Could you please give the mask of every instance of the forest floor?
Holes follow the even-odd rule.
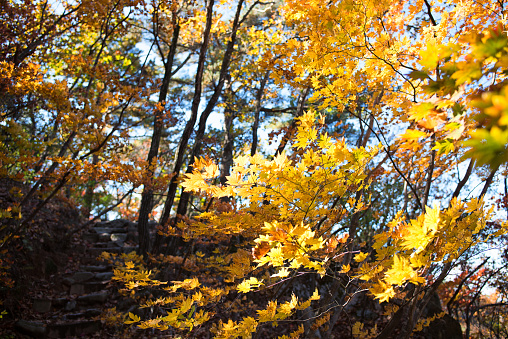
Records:
[[[133,241],[125,241],[134,224],[126,221],[121,225],[117,224],[109,227],[103,223],[88,224],[71,202],[62,197],[56,197],[41,210],[28,229],[11,241],[2,250],[2,268],[0,272],[0,312],[4,311],[0,320],[0,338],[63,338],[68,337],[113,338],[115,329],[103,325],[102,315],[109,309],[117,307],[120,300],[111,285],[112,267],[104,262],[97,261],[97,257],[104,251],[116,253],[135,250]],[[2,182],[0,186],[0,207],[6,205],[14,199],[13,195],[17,186],[11,182]],[[32,208],[37,202],[35,198],[28,208]]]

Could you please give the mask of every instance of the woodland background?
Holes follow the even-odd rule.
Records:
[[[214,1],[126,0],[28,1],[0,1],[0,221],[2,321],[16,318],[19,295],[34,288],[23,264],[35,258],[43,243],[47,253],[100,220],[124,218],[137,223],[136,253],[101,255],[115,267],[112,285],[139,306],[133,311],[110,309],[100,317],[119,337],[138,336],[245,338],[254,337],[309,338],[508,337],[507,302],[508,125],[508,68],[507,5],[503,0],[407,1],[361,0]],[[56,223],[53,212],[64,205],[67,216]]]

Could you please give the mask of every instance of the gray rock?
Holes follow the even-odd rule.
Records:
[[[93,293],[81,296],[77,298],[78,301],[89,304],[102,303],[106,301],[108,297],[108,293],[106,291],[102,291],[102,292]]]
[[[16,322],[15,326],[18,331],[24,334],[25,334],[38,338],[44,337],[46,334],[46,325],[40,322],[21,320],[20,320]]]
[[[72,278],[76,283],[79,283],[84,282],[90,280],[94,278],[94,273],[86,271],[82,271],[84,272],[75,272]]]
[[[71,311],[75,309],[77,304],[78,303],[74,300],[69,300],[71,301],[68,301],[65,307],[66,312],[67,311]]]
[[[36,299],[33,301],[33,305],[32,307],[33,311],[40,313],[42,313],[49,312],[51,308],[52,304],[52,300],[48,299]]]
[[[82,318],[91,318],[99,315],[103,312],[101,310],[96,308],[91,308],[93,309],[88,309],[81,312],[76,313],[66,314],[64,317],[65,320],[72,320]]]
[[[87,233],[82,235],[82,239],[89,242],[93,243],[99,241],[99,237],[100,235],[96,233]]]
[[[62,283],[66,285],[67,286],[72,286],[73,283],[74,285],[75,281],[73,279],[69,278],[63,278],[62,281]]]
[[[127,238],[127,234],[125,233],[112,233],[110,237],[111,241],[116,242],[125,242],[125,241]]]
[[[71,284],[70,292],[69,292],[71,295],[74,294],[80,295],[85,293],[85,291],[84,284],[73,284],[72,286]]]
[[[95,279],[102,281],[106,281],[111,279],[114,275],[114,273],[112,272],[103,272],[99,273],[96,273],[95,275]]]
[[[86,266],[87,265],[79,267],[84,271],[95,272],[103,272],[107,271],[111,269],[111,266],[109,265],[92,265]]]

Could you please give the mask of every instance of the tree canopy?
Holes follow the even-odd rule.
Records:
[[[332,334],[358,338],[430,337],[436,323],[459,324],[465,337],[506,337],[508,197],[508,41],[505,1],[352,0],[308,1],[207,0],[9,1],[0,3],[0,180],[17,183],[8,203],[0,207],[0,248],[21,237],[34,242],[33,223],[42,209],[58,195],[67,198],[91,223],[105,217],[136,220],[140,243],[137,253],[101,256],[115,264],[115,282],[144,311],[115,315],[121,326],[192,338],[205,329],[217,338],[250,338],[262,332],[286,338],[330,338]]]

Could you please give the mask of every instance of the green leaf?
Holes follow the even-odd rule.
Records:
[[[433,150],[437,150],[438,151],[438,155],[445,154],[447,154],[455,150],[455,146],[452,139],[446,139],[445,140],[441,140],[437,141],[435,147],[434,145]]]
[[[460,84],[468,83],[472,80],[480,79],[482,76],[481,65],[477,63],[467,63],[464,68],[461,69],[455,72],[452,76],[452,78],[457,80],[456,81],[457,85],[462,85]]]
[[[494,167],[496,167],[508,161],[508,152],[507,148],[508,144],[508,130],[502,130],[495,125],[490,131],[484,129],[480,129],[471,133],[471,139],[465,141],[461,144],[466,147],[472,147],[469,151],[465,153],[464,158],[472,158],[476,159],[479,165],[489,164]]]
[[[414,80],[424,80],[430,77],[428,75],[425,71],[421,70],[415,70],[409,73],[409,77]]]
[[[508,47],[508,41],[507,37],[503,35],[498,36],[487,39],[483,44],[478,44],[475,49],[473,53],[478,58],[493,57],[507,47]]]

